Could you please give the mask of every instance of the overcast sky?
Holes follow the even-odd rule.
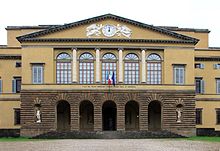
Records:
[[[69,23],[108,13],[110,13],[148,24],[152,24],[158,26],[175,26],[187,28],[201,28],[208,29],[212,32],[209,35],[210,39],[208,44],[212,47],[220,47],[220,0],[172,0],[58,0],[60,1],[52,0],[5,0],[1,0],[0,5],[0,45],[6,44],[6,33],[5,28],[8,26],[39,25],[52,24],[60,24]]]

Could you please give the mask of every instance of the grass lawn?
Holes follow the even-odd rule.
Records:
[[[216,142],[220,142],[220,137],[216,137],[202,136],[195,136],[191,137],[185,139],[187,140],[199,141],[203,141]]]
[[[28,141],[32,141],[45,140],[49,140],[47,139],[30,139],[26,137],[16,137],[18,138],[10,137],[2,137],[4,138],[0,138],[0,142],[17,142]]]

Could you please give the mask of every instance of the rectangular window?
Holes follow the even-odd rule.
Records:
[[[196,111],[196,124],[202,124],[202,108],[197,108]]]
[[[216,93],[219,94],[220,94],[220,78],[216,78]]]
[[[43,82],[43,64],[33,64],[32,67],[32,83],[35,84],[42,84]]]
[[[162,71],[161,62],[147,62],[147,83],[150,84],[161,84],[161,79]]]
[[[215,64],[213,65],[214,69],[220,69],[220,64]]]
[[[219,126],[220,122],[220,108],[216,108],[216,124],[218,124]]]
[[[2,85],[2,79],[0,79],[0,94],[1,94],[3,90]]]
[[[57,70],[56,68],[57,82],[59,84],[65,84],[72,83],[72,69],[71,62],[57,62]]]
[[[21,62],[16,62],[15,67],[17,68],[21,67]]]
[[[184,84],[185,82],[185,65],[174,65],[174,84]]]
[[[201,94],[199,93],[204,93],[205,90],[203,89],[205,89],[204,84],[204,80],[201,79],[203,78],[196,77],[195,79],[196,93]]]
[[[16,108],[14,110],[14,125],[20,125],[20,109]]]
[[[114,71],[114,73],[115,83],[117,80],[116,81],[117,77],[117,73],[116,70],[117,72],[116,67],[116,62],[103,62],[102,65],[102,83],[107,84],[108,84],[108,80],[109,76],[108,78],[109,74],[111,77]]]
[[[204,69],[204,64],[200,63],[195,63],[195,68],[197,68]]]
[[[12,81],[12,92],[15,93],[20,93],[21,89],[21,77],[14,77],[14,79]]]
[[[124,81],[125,79],[124,83],[127,84],[139,84],[139,63],[137,62],[125,62],[124,77]]]

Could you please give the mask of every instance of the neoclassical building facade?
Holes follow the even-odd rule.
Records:
[[[18,26],[8,26],[6,29],[8,33],[8,46],[0,46],[0,134],[19,134],[23,136],[35,136],[53,131],[62,132],[99,132],[106,131],[135,132],[168,131],[185,136],[200,134],[218,133],[220,121],[220,81],[218,75],[219,71],[220,49],[208,47],[208,36],[209,30],[160,26],[153,26],[111,14],[107,14],[76,22],[62,25]]]

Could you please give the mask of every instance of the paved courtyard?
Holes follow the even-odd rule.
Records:
[[[220,151],[220,143],[205,142],[195,141],[181,140],[159,139],[105,139],[107,140],[101,139],[74,139],[70,140],[66,139],[67,140],[56,140],[38,141],[16,142],[0,142],[0,151]]]

